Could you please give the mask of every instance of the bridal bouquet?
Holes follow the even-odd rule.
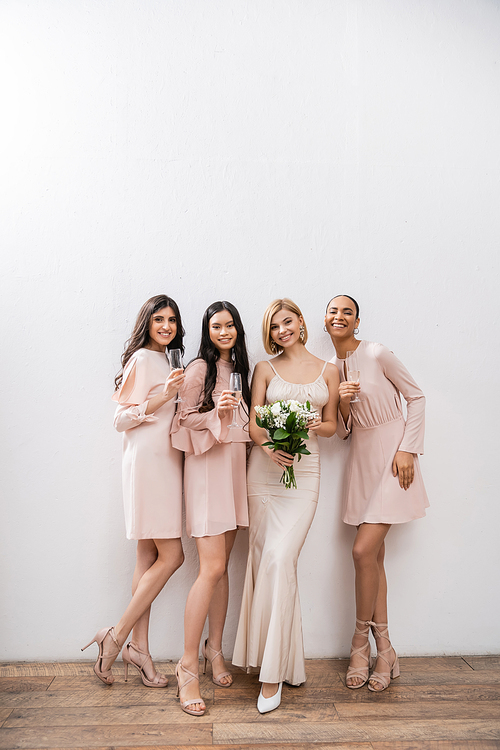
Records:
[[[257,425],[267,430],[270,440],[262,445],[271,447],[273,451],[281,450],[294,456],[298,454],[298,461],[302,456],[311,454],[303,441],[308,439],[307,423],[318,416],[317,412],[313,411],[309,400],[304,404],[294,400],[285,401],[277,401],[272,404],[264,406],[256,406],[255,410],[257,414],[256,421]],[[297,487],[293,465],[284,469],[281,479],[286,488]]]

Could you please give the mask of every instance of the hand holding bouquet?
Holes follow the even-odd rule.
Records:
[[[309,400],[304,404],[294,400],[286,401],[277,401],[270,405],[255,407],[257,425],[267,430],[270,440],[262,445],[271,447],[273,451],[281,450],[293,456],[298,455],[298,461],[304,455],[311,454],[303,441],[308,439],[307,423],[319,416],[317,412],[313,411]],[[286,488],[297,487],[293,465],[284,469],[281,479]]]

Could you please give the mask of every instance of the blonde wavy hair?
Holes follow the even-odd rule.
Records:
[[[274,315],[281,310],[285,309],[295,314],[302,319],[303,333],[301,331],[301,343],[305,344],[308,338],[308,334],[303,315],[300,309],[293,301],[287,298],[277,299],[270,303],[266,309],[263,317],[262,328],[262,337],[265,350],[269,355],[280,354],[283,350],[271,337],[271,322]]]

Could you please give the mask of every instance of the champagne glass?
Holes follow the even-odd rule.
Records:
[[[360,374],[358,358],[356,351],[347,351],[346,354],[346,361],[345,359],[347,374],[347,380],[351,382],[360,382]],[[363,401],[364,399],[360,398],[357,392],[354,397],[355,398],[351,398],[351,403],[358,403]]]
[[[239,407],[239,403],[242,398],[242,379],[240,373],[234,372],[230,374],[229,388],[232,392],[232,396],[238,400],[238,406],[233,408],[233,416],[232,421],[229,426],[229,428],[233,428],[240,427],[236,420],[236,414]]]
[[[171,370],[184,369],[182,358],[182,349],[172,349],[168,351],[168,354],[170,362]],[[174,401],[174,403],[179,403],[183,401],[183,400],[178,394],[177,397]]]

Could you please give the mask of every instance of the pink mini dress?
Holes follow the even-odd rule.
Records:
[[[204,360],[196,359],[185,369],[185,381],[180,393],[182,399],[172,425],[171,434],[172,446],[185,452],[184,481],[184,492],[187,534],[191,537],[215,536],[236,528],[248,526],[248,511],[246,481],[246,444],[250,439],[248,431],[248,418],[240,402],[237,413],[238,428],[229,428],[232,414],[221,420],[216,409],[221,392],[229,389],[229,377],[233,369],[233,363],[219,359],[217,363],[217,380],[212,396],[215,406],[211,411],[200,413],[199,409],[202,403],[205,378],[207,366]]]
[[[418,455],[423,453],[425,396],[405,367],[387,347],[377,343],[361,341],[356,351],[359,364],[362,402],[351,404],[350,415],[346,425],[339,408],[337,435],[346,440],[351,434],[351,446],[345,475],[343,499],[342,518],[345,523],[357,526],[363,523],[399,524],[423,517],[429,504],[420,469]],[[400,487],[398,477],[393,476],[392,465],[395,454],[399,450],[414,454],[414,480],[406,491]],[[339,368],[341,382],[346,380],[345,359],[335,357],[330,361]],[[401,393],[407,403],[407,417],[405,422],[402,409]]]
[[[170,431],[175,409],[174,399],[170,400],[153,413],[146,416],[149,399],[161,393],[170,371],[169,364],[164,353],[142,348],[133,354],[125,368],[121,387],[112,397],[118,403],[114,420],[114,427],[123,434],[123,455],[122,472],[124,505],[127,539],[155,539],[180,538],[182,533],[182,453],[171,446]]]

